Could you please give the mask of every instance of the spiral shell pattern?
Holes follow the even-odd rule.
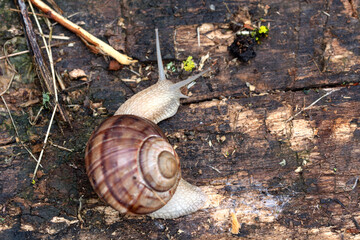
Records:
[[[96,193],[114,208],[122,213],[137,214],[147,214],[155,211],[165,205],[171,198],[175,191],[181,177],[179,158],[161,130],[157,125],[147,119],[131,115],[118,115],[109,118],[102,123],[92,134],[87,144],[85,156],[86,170],[92,185]]]

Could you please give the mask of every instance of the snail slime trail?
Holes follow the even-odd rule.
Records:
[[[185,80],[175,83],[166,79],[162,62],[158,32],[155,28],[157,61],[159,70],[159,80],[155,84],[133,96],[120,106],[113,116],[105,120],[92,134],[86,146],[85,155],[86,170],[91,184],[97,194],[115,209],[124,214],[145,214],[157,218],[174,218],[189,214],[196,211],[204,205],[207,197],[199,188],[190,184],[181,178],[180,159],[160,128],[156,124],[161,121],[175,115],[180,105],[180,98],[188,98],[182,94],[180,89],[208,72],[210,68]]]

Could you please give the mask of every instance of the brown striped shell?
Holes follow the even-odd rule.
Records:
[[[165,205],[171,198],[175,191],[181,177],[179,158],[161,130],[157,125],[146,119],[132,115],[117,115],[107,119],[94,131],[87,144],[85,157],[87,174],[94,189],[98,195],[114,208],[122,213],[139,214],[145,214],[153,212]]]

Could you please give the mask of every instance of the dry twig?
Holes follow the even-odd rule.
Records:
[[[122,54],[116,50],[106,43],[95,37],[85,30],[62,16],[53,10],[43,2],[39,0],[30,0],[34,5],[42,11],[50,18],[54,20],[73,32],[80,37],[93,52],[97,53],[101,53],[112,57],[122,64],[127,65],[137,62],[137,61],[126,55]]]
[[[38,168],[40,165],[41,160],[44,153],[50,132],[53,122],[58,104],[56,104],[53,111],[48,128],[46,134],[43,144],[43,146],[38,159],[36,167],[35,167],[32,179],[33,181],[33,183],[36,176]]]
[[[28,53],[30,52],[29,50],[26,50],[18,52],[10,54],[9,54],[6,56],[0,56],[0,60],[11,57],[13,57]],[[53,44],[49,47],[56,47],[64,45],[69,45],[67,44],[76,43],[74,42],[67,43],[69,42],[65,43],[59,43]],[[45,46],[42,46],[41,49],[46,48]]]
[[[49,140],[50,145],[54,146],[55,147],[65,151],[72,152],[74,151],[74,149],[70,149],[63,146],[61,146],[52,142],[53,141]]]
[[[327,96],[333,93],[334,92],[340,90],[338,89],[332,89],[332,90],[328,92],[316,100],[308,106],[304,108],[294,115],[290,117],[290,118],[286,120],[286,123],[292,120],[297,116],[303,112],[307,110],[313,106],[322,99]]]
[[[10,80],[7,86],[4,91],[0,93],[0,97],[1,96],[7,92],[11,85],[11,84],[15,77],[15,73],[12,74],[14,75],[12,75]]]

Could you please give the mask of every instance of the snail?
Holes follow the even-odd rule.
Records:
[[[159,73],[159,79],[157,83],[137,93],[120,106],[113,116],[105,120],[92,134],[87,144],[85,152],[85,161],[87,174],[95,192],[111,206],[122,214],[139,215],[145,214],[155,218],[176,218],[196,211],[203,206],[207,198],[200,188],[192,185],[181,178],[180,162],[178,156],[162,131],[156,124],[161,121],[174,115],[177,111],[180,104],[180,98],[188,98],[180,92],[180,88],[190,83],[210,70],[210,68],[196,75],[177,83],[173,83],[165,78],[160,49],[158,30],[155,28],[156,38],[156,50]]]

